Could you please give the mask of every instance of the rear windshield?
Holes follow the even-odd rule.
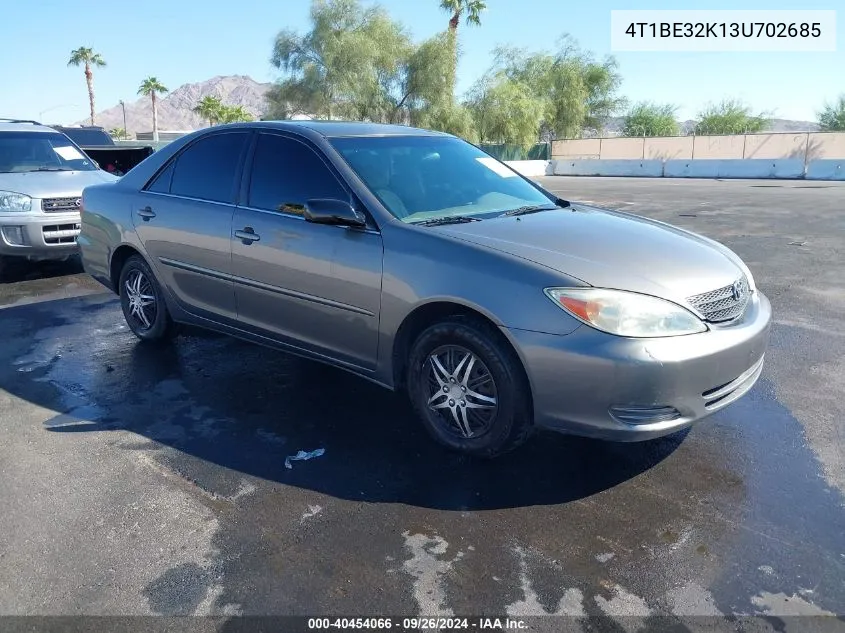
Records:
[[[490,217],[524,206],[549,205],[552,200],[508,167],[469,143],[453,137],[425,136],[386,136],[382,137],[351,137],[335,138],[330,141],[350,166],[392,214],[403,221],[412,223],[459,215]]]
[[[94,171],[98,167],[71,140],[61,133],[15,131],[13,132],[0,132],[0,173],[16,173],[40,171]]]

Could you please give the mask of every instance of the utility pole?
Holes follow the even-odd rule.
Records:
[[[123,100],[120,100],[119,102],[122,108],[123,114],[123,124],[124,122],[123,130],[124,134],[123,135],[124,140],[127,140],[128,134],[126,116],[125,104]]]

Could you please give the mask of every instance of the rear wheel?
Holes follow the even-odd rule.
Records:
[[[171,337],[175,331],[174,325],[166,307],[162,291],[146,262],[137,254],[128,258],[122,269],[119,284],[119,295],[124,316],[129,327],[138,338],[145,341],[161,340]]]
[[[518,360],[513,353],[485,324],[462,320],[454,320],[437,324],[426,329],[415,342],[410,354],[407,386],[412,405],[431,435],[442,444],[456,451],[484,457],[492,457],[516,448],[530,435],[532,424],[529,390]]]

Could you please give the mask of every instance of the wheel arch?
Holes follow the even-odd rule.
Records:
[[[123,244],[117,247],[112,254],[109,265],[109,276],[113,289],[116,294],[120,294],[119,284],[121,272],[126,261],[133,255],[138,255],[146,260],[141,252],[133,246],[128,244]]]
[[[522,374],[528,389],[533,393],[532,385],[523,357],[506,332],[493,316],[486,314],[477,308],[448,299],[438,299],[418,306],[408,313],[401,323],[394,337],[391,357],[393,386],[397,391],[405,388],[408,366],[408,359],[412,345],[423,331],[430,326],[443,321],[453,319],[464,320],[482,325],[508,352],[517,364],[517,368]]]

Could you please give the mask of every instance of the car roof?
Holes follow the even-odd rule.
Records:
[[[8,122],[0,121],[0,132],[51,132],[55,134],[56,130],[40,124],[35,124],[27,122]]]
[[[445,133],[402,125],[346,121],[286,120],[284,121],[260,121],[247,123],[233,124],[235,126],[244,127],[271,128],[295,131],[309,130],[325,137],[333,137],[366,136],[370,137],[385,136],[450,136]]]

